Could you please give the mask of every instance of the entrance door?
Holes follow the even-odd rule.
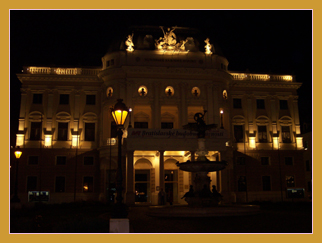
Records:
[[[151,202],[150,178],[150,170],[140,169],[136,169],[135,172],[135,202]]]
[[[165,170],[165,192],[167,196],[167,201],[171,206],[174,202],[177,203],[178,199],[178,170]]]

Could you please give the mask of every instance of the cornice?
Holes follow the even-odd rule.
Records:
[[[254,87],[259,88],[257,87],[274,88],[281,88],[296,89],[300,88],[302,84],[301,83],[289,82],[264,82],[266,81],[259,82],[255,82],[249,81],[251,82],[243,81],[236,81],[231,84],[230,85],[231,88],[247,87]]]
[[[65,76],[67,75],[62,76],[58,75],[47,75],[27,74],[17,74],[18,79],[22,82],[25,81],[46,81],[57,82],[61,81],[66,82],[103,82],[96,76],[79,76],[73,75]]]

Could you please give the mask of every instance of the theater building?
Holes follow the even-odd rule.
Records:
[[[176,163],[197,160],[197,137],[195,132],[183,129],[184,125],[195,122],[194,115],[199,112],[205,115],[205,124],[217,124],[216,128],[207,131],[205,143],[209,161],[228,161],[227,169],[217,172],[210,172],[211,185],[215,185],[223,197],[223,203],[291,200],[294,196],[301,200],[307,199],[308,182],[305,174],[306,168],[303,159],[303,142],[300,129],[297,90],[300,86],[294,76],[237,72],[228,70],[228,61],[213,42],[194,29],[186,28],[134,27],[112,44],[107,54],[102,57],[102,66],[98,68],[29,66],[23,68],[23,72],[17,75],[22,84],[19,123],[16,144],[23,152],[18,164],[17,195],[23,204],[41,200],[50,203],[57,203],[87,200],[106,202],[113,199],[118,153],[116,129],[110,110],[120,98],[131,111],[124,127],[122,150],[124,201],[131,206],[136,203],[154,205],[159,204],[158,195],[161,188],[166,192],[168,201],[174,204],[186,204],[182,197],[189,189],[193,178],[190,173],[179,170]],[[12,154],[11,170],[15,171],[17,163]],[[15,173],[11,173],[11,180],[15,180]]]

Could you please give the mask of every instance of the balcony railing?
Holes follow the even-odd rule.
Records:
[[[54,67],[56,68],[50,67],[24,67],[24,72],[28,74],[35,74],[62,75],[96,75],[102,70],[99,68],[88,69],[80,68],[66,68]]]
[[[289,81],[289,82],[293,81],[293,76],[289,75],[277,75],[259,74],[240,73],[231,73],[232,76],[234,80],[245,80],[264,81]]]

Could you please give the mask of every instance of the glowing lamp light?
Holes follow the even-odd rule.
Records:
[[[79,135],[72,135],[72,146],[75,147],[79,144]]]
[[[45,146],[51,146],[52,139],[52,135],[45,135]]]
[[[255,137],[249,137],[249,147],[254,149],[255,147]]]
[[[115,104],[114,108],[111,109],[112,115],[117,126],[123,126],[127,117],[129,111],[125,104],[121,101],[123,101],[123,99],[119,99],[116,101],[119,101]]]
[[[279,140],[278,142],[279,137],[273,137],[273,145],[274,149],[279,149]]]
[[[303,138],[301,137],[296,137],[297,148],[302,149],[303,147]]]
[[[24,134],[17,134],[16,137],[16,146],[22,146],[24,142]]]
[[[23,152],[19,150],[19,148],[14,152],[16,159],[19,159],[21,157],[22,153]]]

